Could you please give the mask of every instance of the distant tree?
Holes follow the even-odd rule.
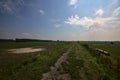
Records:
[[[110,42],[110,44],[114,44],[114,42]]]
[[[60,42],[58,39],[57,42]]]

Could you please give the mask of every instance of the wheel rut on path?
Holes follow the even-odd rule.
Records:
[[[71,49],[70,47],[67,51],[68,52],[63,53],[63,54],[57,61],[54,65],[55,66],[50,67],[50,71],[47,72],[43,74],[43,78],[40,80],[57,80],[57,79],[59,75],[59,71],[58,70],[62,65],[61,64],[66,61],[69,53],[70,53]]]

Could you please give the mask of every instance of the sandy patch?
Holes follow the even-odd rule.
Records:
[[[20,48],[18,49],[12,49],[8,50],[9,52],[18,54],[21,53],[29,53],[34,52],[43,51],[45,49],[41,48]]]

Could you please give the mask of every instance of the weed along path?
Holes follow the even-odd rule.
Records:
[[[40,80],[59,80],[57,79],[60,75],[59,70],[58,70],[62,65],[61,64],[67,60],[68,55],[70,52],[72,47],[68,49],[67,52],[64,53],[57,61],[54,65],[54,66],[51,67],[49,72],[43,74],[43,78]],[[70,79],[66,79],[64,80],[68,80]]]

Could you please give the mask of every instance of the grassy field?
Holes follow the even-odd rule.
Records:
[[[114,59],[120,57],[120,43],[112,43],[114,44],[108,43],[95,43],[90,45],[94,48],[99,48],[104,50],[110,52],[111,55]]]
[[[52,42],[17,42],[19,43],[13,42],[10,42],[6,43],[1,43],[0,48],[0,80],[38,80],[42,77],[42,73],[43,73],[49,70],[50,66],[54,64],[59,57],[67,50],[70,44],[68,43],[64,43],[60,42],[62,43]],[[45,48],[45,51],[32,53],[28,54],[13,54],[7,53],[6,49],[17,48],[23,48],[26,47],[34,47],[34,48],[36,47],[41,48],[41,47]]]
[[[55,65],[54,64],[63,53],[67,51],[67,49],[73,46],[68,56],[66,61],[62,63],[62,68],[61,68],[58,70],[60,74],[60,75],[65,74],[69,74],[71,79],[72,80],[118,80],[120,77],[119,78],[120,71],[120,67],[119,63],[120,57],[120,43],[101,42],[7,42],[5,43],[0,43],[0,80],[39,80],[42,78],[42,74],[49,71],[51,66]],[[37,52],[26,54],[18,54],[8,53],[7,51],[8,49],[21,48],[26,48],[24,47],[41,48],[45,48],[45,51]],[[81,45],[86,44],[92,49],[99,48],[104,50],[110,52],[110,56],[105,58],[101,58],[93,55],[95,53],[93,52],[92,52],[83,46]],[[65,80],[63,79],[58,79],[61,80]],[[109,62],[110,60],[110,64]]]
[[[109,68],[107,65],[106,67],[107,63],[105,64],[102,62],[104,61],[94,56],[85,48],[78,43],[76,43],[75,46],[72,51],[70,55],[69,56],[67,61],[63,63],[63,67],[64,71],[63,70],[62,74],[65,73],[69,73],[71,75],[71,79],[74,80],[118,80],[119,74],[115,69]]]
[[[101,49],[110,53],[110,56],[98,57],[97,58],[102,64],[104,67],[104,72],[106,73],[110,80],[118,80],[120,78],[119,73],[120,75],[120,43],[118,42],[81,42],[82,46],[83,44],[87,44],[91,50],[86,49],[93,55],[95,53],[94,49],[95,51],[95,48],[97,48]],[[92,49],[92,53],[91,51]]]

